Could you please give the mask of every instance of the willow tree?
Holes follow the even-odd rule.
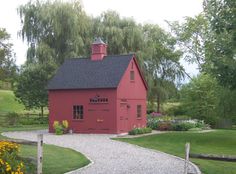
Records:
[[[143,51],[142,56],[144,59],[144,63],[146,71],[149,75],[148,74],[149,90],[149,96],[151,101],[156,99],[157,105],[157,112],[160,112],[160,105],[167,97],[171,93],[173,89],[173,84],[179,80],[183,79],[185,75],[184,74],[185,72],[179,61],[181,57],[182,53],[176,49],[176,41],[170,34],[166,32],[157,25],[152,25],[150,24],[143,27],[145,47]]]
[[[109,44],[108,47],[108,54],[121,54],[135,52],[141,51],[144,45],[143,40],[142,26],[140,26],[131,18],[121,18],[119,14],[117,12],[113,11],[106,11],[99,16],[93,19],[93,27],[92,29],[95,36],[100,36]]]
[[[52,58],[58,65],[62,64],[66,58],[80,56],[88,55],[88,48],[91,42],[90,25],[90,19],[85,13],[82,9],[79,1],[75,1],[72,3],[68,2],[56,1],[49,1],[45,2],[37,1],[31,1],[26,4],[19,7],[18,10],[22,24],[22,28],[19,33],[23,40],[28,42],[29,47],[27,57],[27,61],[31,63],[35,61],[39,61],[42,59],[47,59],[44,57],[37,57],[36,54],[38,48],[44,47],[48,52],[48,56]]]

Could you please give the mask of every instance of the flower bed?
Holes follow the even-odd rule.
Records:
[[[23,162],[20,159],[18,155],[19,150],[19,146],[18,144],[6,141],[0,141],[0,173],[3,174],[23,174],[25,170]]]
[[[169,130],[180,131],[185,131],[197,129],[203,130],[204,129],[209,129],[209,125],[205,124],[204,121],[199,120],[195,119],[182,119],[184,118],[179,119],[175,117],[165,116],[158,116],[148,115],[147,120],[147,127],[148,127],[154,130],[169,131]]]

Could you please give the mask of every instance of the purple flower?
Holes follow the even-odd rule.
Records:
[[[154,117],[159,117],[163,115],[159,112],[153,112],[150,114]]]

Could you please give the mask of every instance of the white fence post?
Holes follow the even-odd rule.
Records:
[[[38,134],[37,139],[38,139],[37,146],[37,174],[42,174],[42,169],[43,155],[43,134]]]
[[[184,174],[188,174],[189,159],[190,145],[190,143],[186,143],[185,146],[185,163],[184,170]]]

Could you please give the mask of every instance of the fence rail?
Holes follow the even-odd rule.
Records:
[[[212,160],[227,161],[236,162],[236,156],[229,156],[221,155],[205,154],[194,154],[190,153],[190,157],[193,158],[208,159]]]
[[[28,161],[31,161],[35,163],[36,161],[37,165],[37,174],[42,174],[43,158],[43,134],[38,134],[37,137],[37,143],[36,141],[20,140],[7,140],[7,141],[19,144],[28,145],[32,145],[37,146],[37,159],[33,158],[27,158]]]

